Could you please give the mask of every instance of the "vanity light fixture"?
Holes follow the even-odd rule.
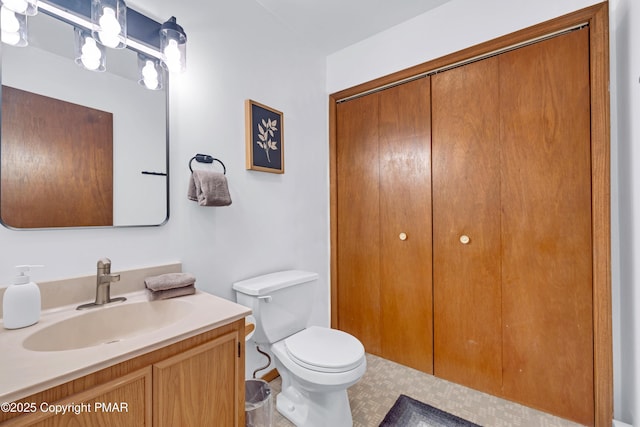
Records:
[[[96,42],[91,33],[87,30],[76,27],[74,30],[75,38],[74,50],[75,54],[75,62],[88,70],[101,72],[106,70],[106,50],[104,46]]]
[[[123,0],[91,0],[91,13],[92,31],[93,37],[103,45],[111,48],[120,49],[126,47],[127,35],[127,6]]]
[[[4,4],[0,9],[0,17],[1,41],[6,44],[18,47],[23,47],[28,45],[27,34],[27,15],[17,13],[9,9]]]
[[[142,54],[138,54],[139,85],[140,84],[151,90],[158,90],[163,88],[163,77],[165,72],[160,63],[160,60],[156,58],[152,58]]]
[[[17,9],[27,12],[40,10],[44,13],[74,26],[76,43],[75,61],[88,69],[102,72],[105,68],[105,46],[115,48],[128,48],[148,58],[154,64],[146,68],[146,77],[141,74],[147,62],[139,67],[141,85],[157,89],[164,87],[165,70],[172,72],[184,72],[186,68],[186,34],[174,16],[162,24],[126,6],[125,0],[0,0],[2,4],[2,42],[16,46],[27,46],[26,14],[15,14],[4,7],[10,4]],[[152,68],[156,70],[157,80],[152,77]],[[87,33],[93,35],[93,42],[87,38]],[[97,57],[97,50],[102,54]]]

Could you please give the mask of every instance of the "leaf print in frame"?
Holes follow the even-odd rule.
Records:
[[[284,173],[283,127],[283,113],[270,107],[248,99],[245,103],[246,137],[246,169],[280,174]]]

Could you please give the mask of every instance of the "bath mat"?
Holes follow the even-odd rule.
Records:
[[[470,422],[441,410],[404,395],[400,395],[381,423],[379,427],[481,427],[476,424]]]

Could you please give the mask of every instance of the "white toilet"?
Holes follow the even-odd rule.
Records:
[[[346,389],[360,380],[366,369],[364,346],[354,337],[341,331],[317,326],[306,327],[313,302],[313,286],[319,277],[316,273],[294,270],[290,270],[265,275],[234,283],[238,303],[251,308],[256,319],[256,328],[253,339],[257,344],[269,348],[275,357],[275,363],[282,380],[282,391],[277,396],[277,410],[297,426],[329,426],[333,427],[352,426],[352,417]]]

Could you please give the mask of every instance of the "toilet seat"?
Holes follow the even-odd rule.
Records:
[[[361,365],[365,354],[363,345],[354,337],[342,331],[322,327],[312,326],[285,339],[284,344],[288,356],[297,364],[308,369],[319,372],[336,373],[349,371]]]

